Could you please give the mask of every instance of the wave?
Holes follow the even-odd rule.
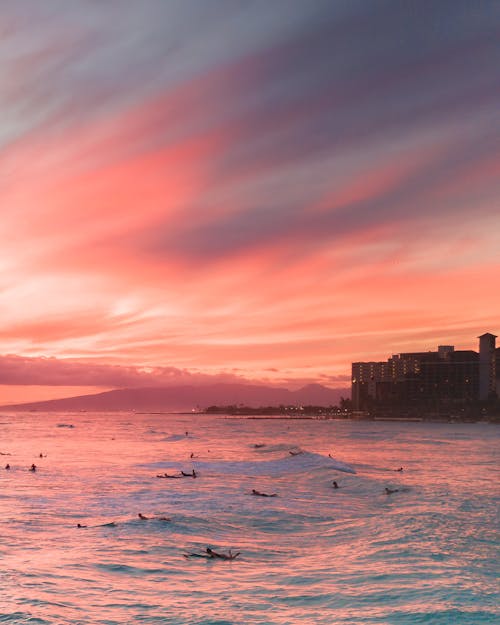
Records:
[[[138,577],[142,577],[145,575],[164,573],[164,568],[155,567],[155,568],[138,567],[119,563],[96,563],[95,568],[112,573],[121,573],[129,576]]]
[[[196,471],[204,474],[254,476],[279,476],[294,473],[301,473],[313,470],[320,470],[331,469],[347,473],[355,474],[356,470],[347,464],[333,458],[310,452],[301,452],[295,455],[273,460],[251,461],[223,461],[209,462],[193,460],[192,463]],[[148,468],[152,470],[161,469],[174,469],[177,464],[170,462],[158,462],[140,466],[144,468]],[[185,467],[185,463],[177,463],[180,471]]]
[[[24,612],[16,611],[18,612],[6,613],[0,613],[0,623],[32,624],[45,625],[50,625],[50,622],[41,618],[34,617],[28,612]]]
[[[182,440],[186,440],[188,437],[186,434],[175,434],[171,435],[161,439],[162,441],[167,442],[177,442]],[[194,437],[189,437],[191,439]]]
[[[293,445],[285,443],[270,445],[263,443],[257,443],[250,446],[257,452],[260,453],[268,453],[282,451],[293,451],[295,452],[300,451],[300,447],[297,445]]]

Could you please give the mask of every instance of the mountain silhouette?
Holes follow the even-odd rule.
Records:
[[[243,405],[251,407],[290,405],[309,405],[328,406],[338,404],[341,396],[349,397],[350,389],[331,389],[318,384],[311,384],[294,391],[280,388],[248,384],[214,384],[206,386],[196,386],[190,385],[166,387],[129,388],[113,390],[91,395],[85,395],[66,398],[2,406],[0,408],[4,410],[76,411],[128,411],[132,410],[148,412],[181,411],[204,408],[214,405]]]

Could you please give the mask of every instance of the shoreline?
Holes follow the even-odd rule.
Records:
[[[338,421],[361,422],[394,422],[417,423],[442,423],[465,424],[475,424],[480,423],[496,425],[500,425],[500,419],[493,417],[485,417],[477,419],[470,418],[466,419],[448,418],[444,416],[440,418],[418,417],[358,417],[354,418],[350,417],[318,416],[310,415],[296,416],[276,415],[222,414],[219,415],[225,419],[259,420],[310,421]]]

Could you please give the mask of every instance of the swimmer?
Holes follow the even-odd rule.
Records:
[[[333,487],[334,489],[338,489],[339,487],[336,481],[333,481]]]
[[[390,489],[386,487],[385,489],[385,493],[389,495],[390,494],[397,492],[399,492],[399,489]]]
[[[32,464],[29,470],[32,472],[36,472],[37,467],[36,466],[35,464]]]
[[[252,495],[266,497],[276,497],[277,495],[276,493],[270,494],[263,493],[258,491],[254,489],[252,489]]]

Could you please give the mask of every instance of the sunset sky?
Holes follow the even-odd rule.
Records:
[[[475,350],[479,333],[500,333],[500,27],[499,1],[306,0],[156,0],[95,2],[90,0],[6,0],[0,10],[0,403],[79,394],[107,388],[242,379],[295,387],[314,381],[329,386],[349,386],[351,361],[387,359],[394,352],[434,349],[439,343]]]

